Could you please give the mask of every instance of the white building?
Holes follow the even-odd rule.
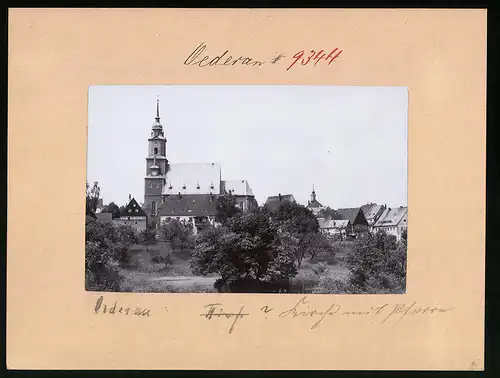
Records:
[[[373,231],[383,230],[389,234],[396,236],[397,240],[400,240],[402,235],[403,231],[407,231],[408,223],[407,213],[409,208],[401,206],[398,208],[387,208],[381,215],[373,227]]]

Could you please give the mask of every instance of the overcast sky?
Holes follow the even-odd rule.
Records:
[[[119,205],[126,204],[129,193],[141,203],[144,199],[145,160],[150,133],[156,110],[156,99],[160,99],[160,115],[167,142],[167,157],[171,163],[192,162],[217,162],[221,164],[223,180],[247,179],[260,205],[268,196],[280,194],[293,194],[298,202],[306,205],[314,183],[318,199],[325,207],[358,207],[367,202],[374,202],[394,207],[407,204],[407,124],[408,96],[406,87],[265,86],[105,86],[89,87],[88,167],[87,178],[90,183],[98,180],[105,205],[113,200]]]

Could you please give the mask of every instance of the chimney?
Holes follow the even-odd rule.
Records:
[[[181,197],[181,192],[178,192],[178,195],[180,199]]]
[[[131,194],[129,194],[129,203],[131,200]]]
[[[282,199],[281,193],[278,194],[279,198],[280,203]]]

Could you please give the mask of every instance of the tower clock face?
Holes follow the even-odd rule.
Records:
[[[158,172],[154,171],[151,173],[156,176],[158,174],[156,173]]]

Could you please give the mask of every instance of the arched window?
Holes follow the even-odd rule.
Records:
[[[158,152],[158,148],[156,147],[154,147],[154,154],[156,155]]]
[[[155,214],[156,212],[156,201],[152,201],[152,213]]]

